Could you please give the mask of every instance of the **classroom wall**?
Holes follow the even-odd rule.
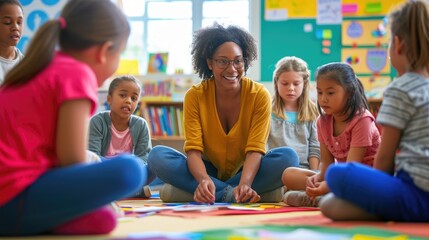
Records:
[[[17,46],[24,54],[27,47],[31,38],[35,33],[40,26],[44,23],[50,19],[57,18],[62,8],[66,1],[64,0],[20,0],[23,7],[25,21],[24,24],[23,34],[21,39]]]

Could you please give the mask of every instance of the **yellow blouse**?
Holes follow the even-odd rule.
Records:
[[[266,144],[270,129],[271,98],[269,91],[261,84],[243,76],[242,81],[240,114],[238,120],[227,135],[223,129],[217,114],[215,98],[215,84],[214,79],[204,80],[190,88],[186,94],[184,100],[184,116],[185,142],[184,148],[185,152],[192,150],[197,150],[202,152],[204,160],[210,161],[218,170],[218,174],[217,178],[224,181],[237,174],[245,160],[246,153],[250,151],[256,151],[265,154],[266,150]]]

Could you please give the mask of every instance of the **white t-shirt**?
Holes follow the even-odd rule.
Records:
[[[2,57],[0,57],[0,84],[2,83],[7,72],[11,70],[18,62],[22,60],[24,56],[17,47],[16,49],[15,47],[16,55],[15,59],[6,59]]]

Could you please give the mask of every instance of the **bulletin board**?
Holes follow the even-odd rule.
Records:
[[[285,21],[269,21],[261,20],[261,27],[260,57],[261,67],[261,81],[272,81],[272,75],[277,61],[283,57],[288,56],[295,56],[303,59],[308,63],[311,74],[311,79],[314,79],[314,75],[317,67],[323,64],[331,62],[337,62],[341,61],[341,25],[316,25],[316,20],[314,19],[292,19]],[[331,40],[330,54],[323,54],[322,40],[316,37],[317,30],[331,30]],[[312,32],[305,32],[304,29],[309,23],[313,29]]]
[[[400,3],[404,2],[404,0],[342,0],[342,7],[354,7],[354,9],[347,9],[352,13],[349,18],[345,13],[343,17],[343,24],[318,25],[314,16],[312,17],[304,17],[302,16],[295,18],[289,14],[288,19],[275,21],[271,19],[267,20],[265,15],[267,6],[273,9],[289,7],[288,13],[290,13],[292,4],[297,1],[291,0],[265,0],[261,7],[261,37],[260,44],[261,76],[260,81],[272,81],[272,77],[276,62],[284,56],[293,56],[300,57],[308,63],[311,74],[311,80],[314,80],[314,76],[318,67],[329,62],[347,62],[347,57],[356,55],[359,59],[361,65],[368,60],[372,61],[370,66],[378,71],[372,73],[371,70],[364,67],[359,68],[360,75],[366,76],[381,75],[392,78],[396,75],[395,69],[391,68],[389,62],[378,61],[380,56],[387,53],[388,36],[384,35],[376,38],[372,36],[373,32],[378,27],[379,23],[384,21],[386,15],[392,8]],[[355,21],[362,25],[365,30],[357,39],[351,39],[351,35],[343,34],[342,28],[352,23]],[[326,38],[320,39],[318,36],[318,32],[327,30],[331,33],[329,39],[330,46],[326,47],[323,43]],[[377,48],[379,47],[384,48],[384,51],[378,51],[370,48]],[[317,5],[317,1],[313,0],[313,10]],[[310,0],[306,0],[305,3],[309,4]],[[368,11],[372,12],[370,15]]]

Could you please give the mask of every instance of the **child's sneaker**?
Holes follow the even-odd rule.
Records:
[[[283,202],[287,204],[287,205],[295,207],[319,207],[319,201],[320,203],[321,196],[317,196],[316,198],[312,199],[303,191],[287,191],[284,196]]]

